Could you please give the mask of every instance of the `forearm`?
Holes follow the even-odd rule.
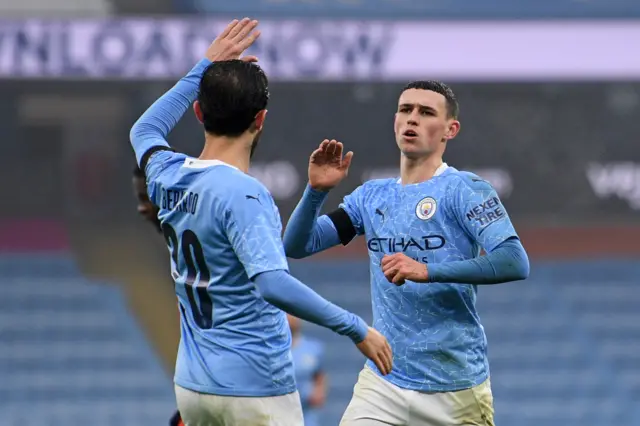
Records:
[[[204,58],[184,77],[175,85],[148,108],[132,127],[130,134],[130,140],[135,152],[139,164],[144,154],[154,146],[169,146],[166,141],[166,137],[197,98],[201,78],[204,71],[210,62]]]
[[[427,264],[428,282],[460,283],[480,285],[496,284],[526,279],[529,274],[529,262],[528,257],[519,239],[510,239],[502,243],[491,252],[478,258],[460,261]]]
[[[319,213],[328,193],[313,190],[310,186],[307,186],[301,199],[291,216],[288,222],[284,233],[283,240],[286,255],[291,258],[300,259],[339,244],[340,240],[334,225],[327,216],[318,217]]]
[[[330,329],[339,334],[347,336],[357,343],[361,342],[365,338],[368,331],[368,326],[361,318],[331,303],[319,295],[285,271],[271,271],[256,275],[253,279],[265,300],[284,311],[302,319]]]

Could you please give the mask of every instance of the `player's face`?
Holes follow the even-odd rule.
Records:
[[[137,209],[139,214],[152,223],[156,224],[157,220],[157,216],[158,210],[151,202],[148,197],[145,181],[142,178],[134,177],[132,183],[133,181],[133,186],[134,194],[138,202]]]
[[[401,94],[395,116],[394,129],[398,146],[403,154],[410,158],[418,158],[430,155],[435,152],[440,152],[444,151],[446,141],[454,136],[456,132],[451,129],[459,125],[457,121],[448,117],[446,101],[444,96],[433,91],[417,89],[408,89]]]

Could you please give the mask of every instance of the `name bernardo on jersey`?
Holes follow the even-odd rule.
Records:
[[[163,187],[161,190],[161,208],[167,210],[185,213],[194,214],[196,213],[199,196],[197,193],[192,192],[188,192],[184,190],[167,189]]]

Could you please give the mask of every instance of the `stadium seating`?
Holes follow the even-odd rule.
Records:
[[[57,255],[2,255],[0,259],[0,338],[0,378],[0,423],[9,426],[66,426],[167,425],[175,405],[171,378],[162,368],[129,312],[117,287],[89,281],[82,277],[71,259]]]
[[[170,376],[166,374],[141,333],[117,287],[83,279],[70,257],[58,255],[1,255],[0,262],[0,342],[3,349],[0,353],[0,416],[2,424],[27,426],[80,425],[108,426],[125,425],[153,426],[166,424],[175,404]],[[531,279],[525,282],[481,288],[479,292],[479,310],[488,335],[496,409],[496,424],[526,426],[574,426],[633,425],[640,416],[640,322],[637,315],[640,297],[635,277],[640,276],[640,265],[636,262],[603,262],[533,264]],[[367,263],[361,262],[321,262],[292,262],[292,272],[330,299],[370,320],[371,314]],[[330,390],[321,425],[336,426],[350,396],[364,358],[345,339],[313,325],[305,325],[306,332],[325,341],[325,364],[329,377]]]
[[[529,281],[481,288],[478,299],[479,311],[488,336],[497,425],[540,426],[591,426],[636,424],[640,414],[640,324],[638,313],[640,293],[636,277],[640,277],[640,262],[551,263],[534,264]],[[293,263],[292,271],[326,297],[370,320],[370,297],[367,263],[306,263]],[[331,385],[323,425],[336,425],[350,397],[358,372],[364,361],[355,348],[349,349],[344,339],[317,327],[308,324],[307,332],[326,341],[326,365]]]

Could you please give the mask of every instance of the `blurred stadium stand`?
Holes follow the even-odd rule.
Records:
[[[363,20],[361,34],[324,33],[315,26],[292,26],[296,31],[264,35],[260,52],[278,76],[272,79],[269,123],[256,155],[255,174],[270,188],[286,221],[304,187],[308,155],[329,130],[357,153],[348,180],[330,194],[328,208],[364,180],[396,173],[398,156],[390,125],[401,81],[321,81],[287,80],[287,73],[316,75],[310,66],[332,63],[347,77],[353,63],[375,70],[388,68],[387,41],[397,37],[397,29],[369,24],[364,19],[497,20],[640,18],[640,2],[629,0],[447,1],[381,0],[0,0],[0,72],[0,130],[0,180],[5,183],[0,203],[0,347],[0,426],[93,425],[166,425],[175,405],[171,380],[178,336],[177,313],[168,270],[168,256],[162,237],[136,216],[130,182],[133,159],[127,140],[132,121],[175,80],[136,73],[153,56],[155,68],[177,74],[185,72],[208,30],[199,27],[195,37],[175,29],[196,27],[190,22],[139,28],[135,22],[119,27],[118,15],[153,16],[183,14],[313,19],[318,17]],[[635,426],[640,420],[640,243],[640,78],[578,81],[453,81],[461,104],[463,131],[448,150],[446,160],[453,166],[476,171],[497,187],[534,262],[528,282],[479,289],[479,310],[488,335],[497,426]],[[370,319],[371,313],[366,252],[359,243],[301,262],[292,262],[292,272],[331,300]],[[322,426],[337,426],[364,360],[347,340],[309,324],[306,332],[325,341],[329,391]],[[84,28],[60,25],[49,33],[11,18],[70,17],[109,17],[108,24]],[[174,147],[194,155],[201,146],[201,129],[190,113],[169,138]],[[299,45],[331,47],[307,59]],[[624,67],[632,62],[633,40],[627,40],[630,54],[620,58]],[[588,54],[596,59],[606,46],[594,45]],[[131,71],[138,79],[110,77]],[[39,78],[23,79],[35,70]]]
[[[86,279],[81,274],[72,255],[67,253],[41,254],[0,254],[0,344],[3,349],[0,354],[0,374],[3,379],[0,385],[0,415],[3,425],[44,426],[65,425],[87,426],[130,425],[152,426],[165,425],[175,405],[170,376],[162,369],[157,355],[152,351],[118,287]]]
[[[640,358],[638,354],[640,338],[640,322],[637,315],[640,302],[637,279],[640,275],[640,263],[635,261],[541,262],[532,264],[532,275],[526,282],[486,287],[479,289],[479,310],[488,338],[497,425],[539,426],[636,425],[640,414]],[[294,273],[326,297],[371,320],[370,294],[367,263],[359,261],[295,262],[291,268]],[[313,325],[306,325],[306,332],[325,341],[327,345],[326,364],[330,380],[330,390],[323,425],[337,425],[349,399],[363,361],[359,353],[341,338]]]
[[[640,3],[633,0],[597,0],[587,1],[565,0],[496,0],[488,1],[466,0],[431,0],[427,1],[407,0],[237,0],[233,1],[211,0],[174,0],[175,10],[184,13],[204,13],[228,16],[250,13],[254,17],[283,17],[373,19],[423,19],[427,20],[440,19],[473,19],[482,20],[505,19],[603,19],[640,17]]]

